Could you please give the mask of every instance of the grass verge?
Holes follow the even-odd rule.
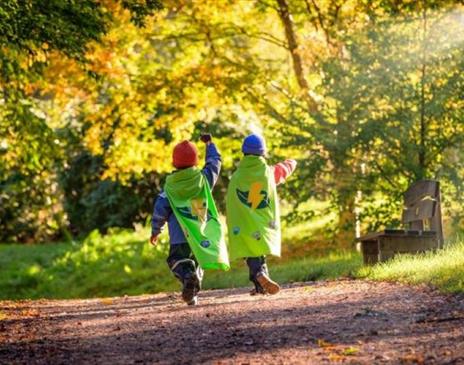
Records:
[[[27,299],[50,298],[62,299],[133,295],[179,290],[180,285],[170,272],[165,261],[167,256],[168,244],[165,236],[155,249],[147,243],[148,232],[114,231],[105,237],[94,232],[82,242],[38,245],[0,245],[0,299]],[[281,283],[329,278],[352,275],[361,264],[360,256],[356,253],[332,253],[320,258],[304,258],[286,261],[271,259],[269,265],[272,276]],[[249,286],[247,269],[242,261],[236,261],[229,272],[208,271],[205,275],[204,288],[218,288]]]
[[[282,261],[272,258],[268,263],[269,270],[273,279],[280,283],[285,283],[320,280],[325,279],[334,279],[340,277],[354,276],[362,264],[361,256],[355,252],[332,252],[322,257],[306,257],[301,259],[288,261]],[[204,284],[204,288],[211,289],[251,286],[248,280],[248,270],[244,261],[237,261],[229,272],[224,274],[216,272],[207,273]]]
[[[398,256],[388,262],[376,265],[372,267],[363,267],[357,272],[357,277],[362,278],[369,278],[375,280],[380,280],[395,281],[410,284],[426,284],[434,286],[444,292],[453,293],[464,293],[464,242],[460,242],[449,245],[442,250],[416,255],[404,255]]]
[[[170,272],[166,264],[168,245],[165,236],[155,249],[147,244],[147,232],[113,231],[110,235],[102,236],[95,232],[82,242],[38,245],[0,245],[0,299],[81,298],[145,294],[166,291],[179,291],[180,285]],[[272,277],[280,283],[329,279],[345,276],[378,280],[397,281],[410,284],[430,284],[445,292],[460,293],[464,292],[464,242],[447,246],[444,250],[414,256],[410,255],[399,256],[389,262],[371,267],[363,267],[360,254],[353,252],[331,252],[321,257],[304,257],[296,259],[269,259],[269,267]],[[232,269],[228,272],[208,271],[205,275],[204,288],[209,289],[250,286],[247,269],[243,261],[237,261],[232,264]]]

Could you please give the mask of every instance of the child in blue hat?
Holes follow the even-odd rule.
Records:
[[[276,186],[283,183],[293,172],[296,167],[296,161],[290,159],[272,166],[268,165],[265,158],[266,148],[264,139],[260,135],[252,134],[244,139],[242,149],[244,156],[237,169],[232,176],[228,189],[226,203],[230,254],[232,258],[244,258],[249,268],[249,278],[256,288],[250,294],[276,294],[280,289],[279,285],[270,278],[266,262],[266,254],[280,256],[281,249],[280,234],[280,219]]]

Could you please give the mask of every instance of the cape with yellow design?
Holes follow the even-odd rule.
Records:
[[[226,201],[230,259],[246,257],[256,257],[269,254],[280,256],[281,250],[281,236],[278,200],[272,168],[267,165],[265,160],[262,156],[246,155],[242,160],[233,175],[229,184]]]
[[[164,189],[173,211],[179,223],[183,230],[188,243],[192,251],[200,265],[203,269],[218,269],[227,270],[230,268],[227,249],[224,238],[223,228],[218,217],[218,212],[214,202],[208,182],[199,169],[194,167],[177,171],[167,177]]]

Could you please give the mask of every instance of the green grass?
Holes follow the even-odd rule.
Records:
[[[0,245],[0,299],[80,298],[133,295],[179,290],[179,284],[170,272],[165,262],[168,249],[167,237],[163,236],[156,249],[147,244],[148,231],[131,232],[127,231],[112,231],[110,235],[102,236],[94,232],[82,242],[35,245]],[[445,250],[414,256],[400,256],[389,262],[371,267],[363,267],[360,254],[353,252],[329,252],[319,257],[303,257],[296,259],[269,259],[269,266],[272,277],[280,283],[325,279],[332,279],[342,276],[346,276],[403,282],[411,284],[429,283],[445,292],[464,292],[464,242],[450,245]],[[250,286],[247,270],[243,261],[236,261],[229,272],[208,271],[205,275],[204,289]]]
[[[95,232],[82,242],[74,244],[70,243],[35,245],[0,245],[0,299],[47,298],[77,298],[148,293],[170,290],[174,288],[175,281],[170,279],[170,273],[164,262],[167,254],[167,246],[165,241],[155,249],[146,243],[147,232],[136,233],[121,231],[105,236],[101,236]]]
[[[380,280],[395,281],[410,284],[429,284],[439,289],[444,292],[456,293],[460,293],[464,292],[464,242],[460,242],[448,245],[445,249],[435,252],[430,252],[418,255],[405,255],[399,256],[388,262],[370,267],[364,267],[358,271],[357,276],[361,278],[368,278],[376,280]]]
[[[330,203],[322,201],[319,201],[311,199],[304,203],[299,208],[299,212],[306,212],[313,211],[315,216],[302,222],[289,224],[283,222],[283,230],[282,235],[284,241],[288,243],[294,248],[310,245],[315,251],[323,252],[326,245],[327,245],[326,238],[327,228],[336,218],[336,213],[327,214],[327,209]],[[282,204],[282,215],[284,215],[290,210],[294,210],[293,206]]]
[[[155,249],[147,243],[148,232],[113,231],[110,235],[102,236],[95,232],[82,242],[35,245],[0,245],[0,299],[79,298],[131,295],[179,290],[180,285],[170,272],[165,262],[168,249],[167,237],[162,237],[162,242]],[[321,258],[304,258],[287,262],[275,259],[270,260],[270,270],[274,278],[282,283],[295,281],[314,280],[324,278],[333,278],[344,275],[351,275],[362,264],[358,253],[347,253],[333,253]],[[206,272],[204,288],[215,288],[238,287],[249,285],[246,267],[242,261],[233,263],[233,269],[228,272]]]
[[[271,259],[268,264],[271,276],[275,280],[280,283],[286,283],[306,281],[312,281],[324,279],[333,279],[344,276],[353,276],[362,264],[361,256],[355,252],[332,252],[323,257],[308,257],[297,260],[287,261],[282,261],[275,259]],[[245,262],[239,261],[234,264],[232,269],[227,273],[210,272],[205,278],[204,287],[210,289],[237,287],[241,287],[249,285],[247,268]]]

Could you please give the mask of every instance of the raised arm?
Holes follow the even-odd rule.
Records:
[[[207,134],[202,135],[201,139],[206,145],[205,165],[202,171],[205,176],[206,177],[211,188],[213,188],[216,183],[218,179],[221,167],[221,156],[211,138],[211,135]]]
[[[290,159],[288,159],[283,162],[279,163],[274,166],[274,176],[276,185],[278,185],[284,183],[289,176],[293,173],[297,165],[297,161]]]

